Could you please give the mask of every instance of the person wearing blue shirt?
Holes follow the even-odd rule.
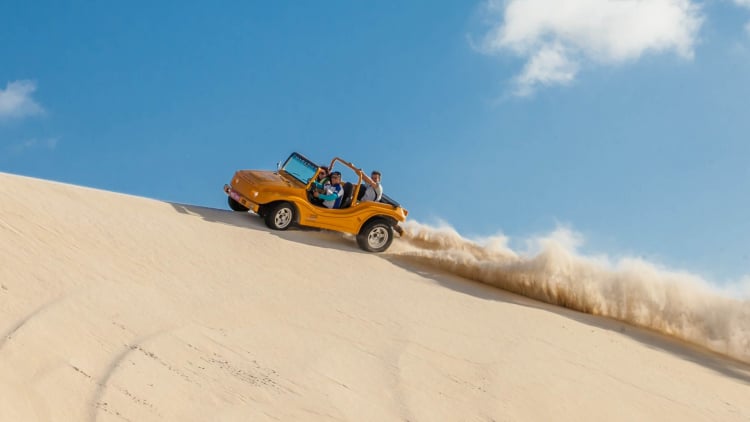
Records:
[[[325,207],[334,209],[335,208],[339,208],[343,197],[344,191],[341,181],[341,172],[335,171],[330,174],[330,185],[324,185],[324,193],[319,193],[317,190],[312,193],[314,197],[322,200]]]

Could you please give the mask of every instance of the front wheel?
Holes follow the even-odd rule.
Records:
[[[390,246],[393,240],[393,229],[390,224],[382,220],[375,220],[365,224],[362,228],[357,236],[357,241],[361,249],[371,252],[383,252]]]
[[[268,227],[275,230],[286,230],[291,225],[294,220],[294,208],[289,202],[282,202],[272,206],[265,214],[265,222]]]

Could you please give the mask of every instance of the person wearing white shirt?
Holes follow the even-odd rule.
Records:
[[[375,169],[371,174],[370,180],[366,180],[367,186],[364,194],[361,199],[361,202],[370,201],[380,201],[383,193],[383,188],[381,182],[381,173]]]

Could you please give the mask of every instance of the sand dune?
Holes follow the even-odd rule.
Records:
[[[397,239],[388,254],[363,254],[352,239],[334,233],[300,230],[272,233],[255,215],[176,204],[0,173],[0,421],[110,421],[401,420],[417,421],[456,420],[750,420],[750,366],[740,361],[747,356],[745,303],[674,288],[668,277],[652,295],[652,307],[633,306],[632,293],[612,294],[633,269],[627,266],[611,272],[563,255],[545,255],[525,261],[504,250],[484,260],[485,250],[440,247],[441,237],[417,227],[410,239]],[[671,317],[675,297],[688,307],[687,315]],[[567,307],[555,306],[501,290],[488,284]],[[570,280],[587,279],[579,293]],[[636,277],[624,286],[643,285],[643,277]]]

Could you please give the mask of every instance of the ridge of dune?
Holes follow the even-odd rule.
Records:
[[[334,233],[300,230],[272,232],[250,214],[178,204],[8,174],[0,173],[0,421],[398,420],[750,420],[750,369],[747,365],[622,322],[542,303],[446,273],[447,267],[420,256],[407,239],[396,239],[393,252],[382,256],[360,252],[351,238]]]

